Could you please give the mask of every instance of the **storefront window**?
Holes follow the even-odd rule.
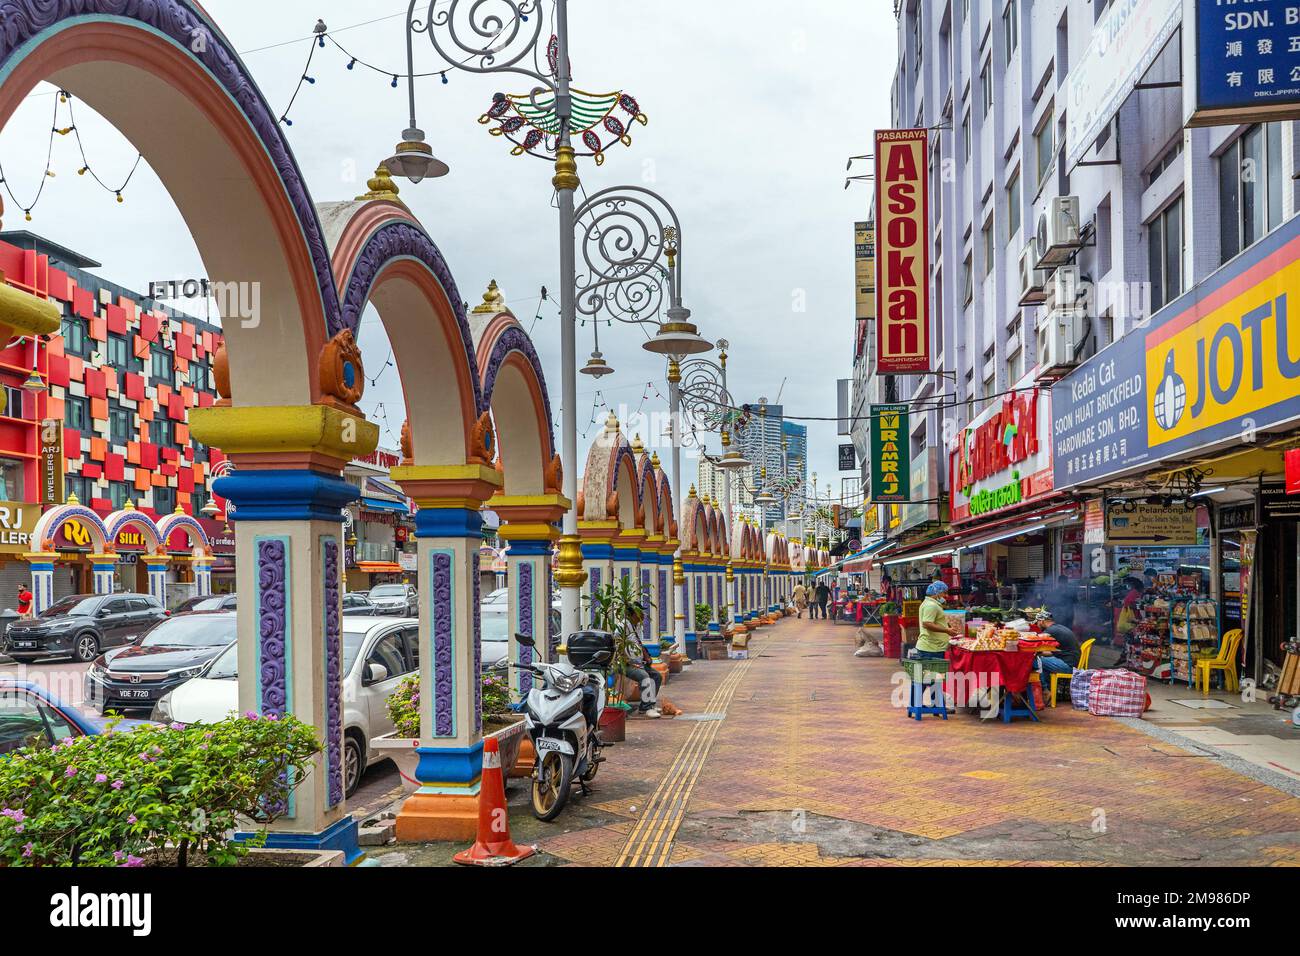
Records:
[[[24,463],[17,460],[0,458],[0,481],[3,481],[3,487],[0,491],[4,501],[24,501]]]

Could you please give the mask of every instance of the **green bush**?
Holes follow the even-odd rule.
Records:
[[[386,699],[388,714],[394,724],[397,736],[405,738],[418,738],[420,734],[420,678],[416,676],[404,679],[396,691]],[[509,715],[511,702],[509,684],[504,676],[484,673],[481,679],[482,712],[485,720],[499,719]]]
[[[694,612],[696,633],[708,631],[708,626],[713,620],[714,615],[712,606],[705,603],[696,603]]]
[[[0,760],[0,865],[138,866],[171,862],[184,867],[195,850],[211,865],[231,865],[247,852],[251,844],[232,840],[232,831],[251,820],[264,825],[283,813],[292,790],[304,779],[321,747],[312,728],[291,717],[264,717],[249,714],[208,725],[141,726],[129,731],[111,729],[99,735],[68,738],[51,747],[25,747]]]

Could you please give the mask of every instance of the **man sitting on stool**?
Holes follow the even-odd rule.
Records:
[[[1038,657],[1040,669],[1040,680],[1045,693],[1050,685],[1050,674],[1055,673],[1070,674],[1078,665],[1081,654],[1081,643],[1070,628],[1049,618],[1044,621],[1043,633],[1057,641],[1059,645],[1058,649],[1051,653],[1040,653]]]
[[[642,645],[642,658],[639,666],[630,664],[625,672],[627,678],[640,684],[640,701],[638,712],[643,716],[650,718],[659,718],[661,713],[657,706],[657,694],[663,678],[661,674],[653,668],[649,653]]]

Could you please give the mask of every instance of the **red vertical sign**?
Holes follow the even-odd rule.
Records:
[[[877,295],[877,371],[884,374],[929,372],[931,368],[928,288],[930,263],[930,241],[928,231],[928,129],[876,130],[875,147]]]

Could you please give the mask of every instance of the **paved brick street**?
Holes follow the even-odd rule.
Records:
[[[1292,865],[1300,862],[1300,798],[1237,771],[1192,742],[1172,743],[1121,722],[1058,706],[1038,722],[987,723],[962,712],[947,720],[908,721],[890,702],[895,665],[886,660],[853,658],[853,629],[829,623],[789,620],[757,633],[750,662],[694,662],[665,692],[687,715],[671,720],[629,722],[628,742],[610,748],[593,796],[574,801],[555,824],[540,824],[528,813],[526,783],[511,782],[511,824],[516,842],[536,842],[545,853],[527,866],[556,864],[654,866],[1012,864],[1035,865]],[[385,865],[443,862],[457,847],[394,846],[373,854]]]

